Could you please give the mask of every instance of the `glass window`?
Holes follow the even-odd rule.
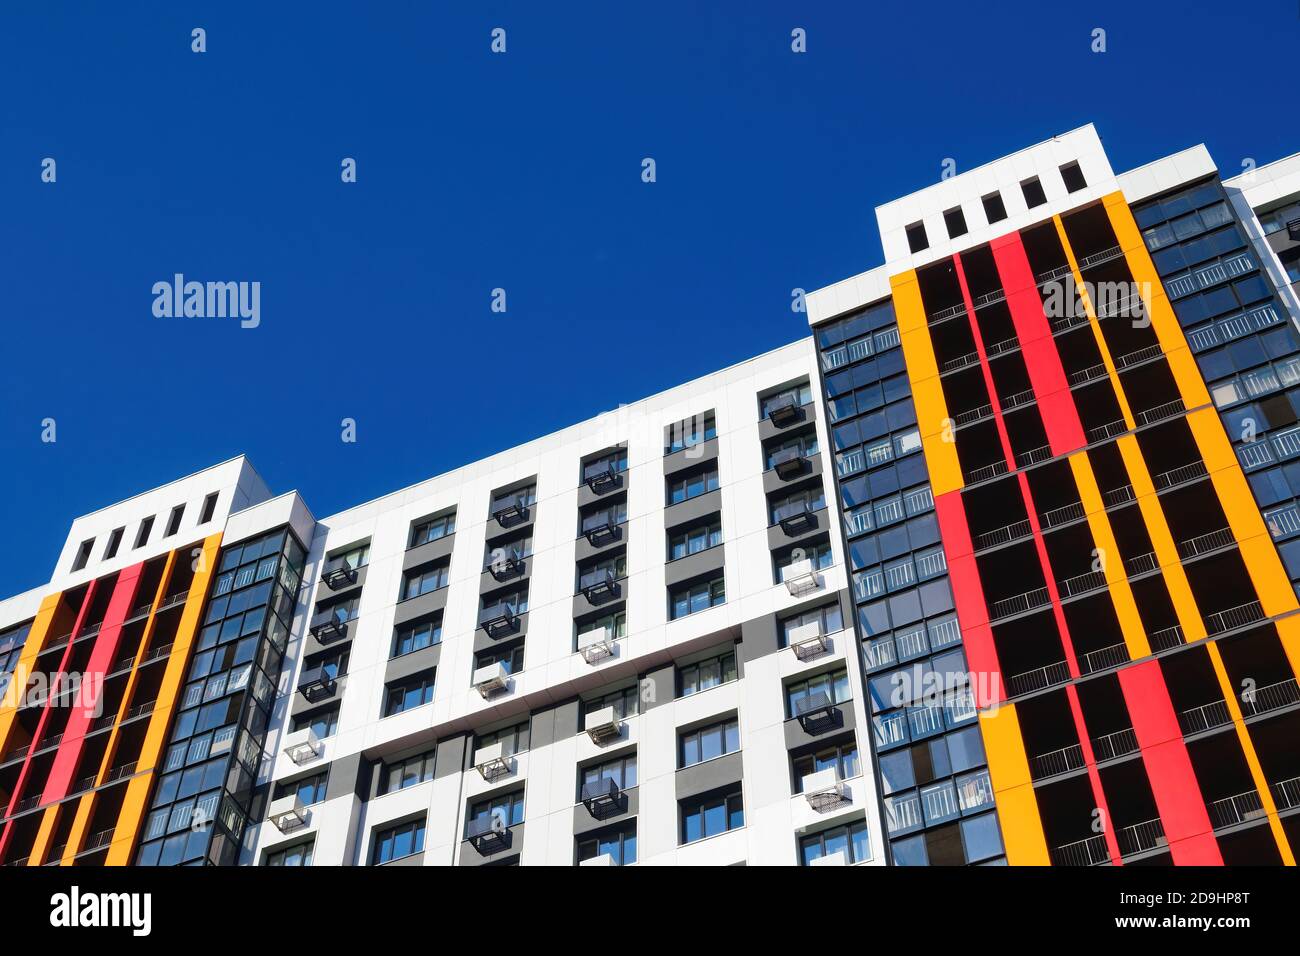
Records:
[[[380,781],[380,795],[407,788],[433,779],[436,750],[432,750],[384,765]]]
[[[669,426],[666,432],[665,454],[671,454],[712,439],[716,437],[716,423],[714,411],[711,410],[701,415],[697,415]]]
[[[679,737],[679,767],[683,768],[730,753],[737,752],[740,748],[738,721],[734,718],[695,730],[683,733]]]
[[[670,536],[668,560],[672,561],[716,546],[722,543],[722,532],[720,520],[714,520]]]
[[[455,512],[428,519],[418,523],[412,528],[410,547],[415,547],[441,538],[447,535],[454,533],[456,517]]]
[[[386,686],[384,707],[382,716],[387,717],[428,704],[432,701],[434,690],[434,672],[430,670],[421,674],[417,674]]]
[[[595,697],[583,699],[581,703],[582,715],[584,719],[590,714],[608,707],[613,708],[615,715],[621,719],[633,716],[638,712],[638,687],[636,684]]]
[[[271,852],[267,854],[264,860],[264,866],[296,866],[303,867],[311,865],[314,847],[314,842],[308,842],[291,847]]]
[[[608,854],[616,865],[630,865],[636,863],[637,855],[635,822],[618,828],[579,838],[577,842],[577,858],[579,862]]]
[[[829,604],[806,610],[798,614],[781,619],[779,627],[782,648],[788,646],[790,633],[794,630],[807,624],[814,623],[818,624],[822,634],[831,634],[841,630],[844,626],[840,603],[836,601]]]
[[[403,599],[408,599],[446,587],[448,582],[449,562],[443,562],[423,570],[408,573],[404,580]]]
[[[433,619],[409,623],[401,626],[396,630],[391,657],[398,657],[440,643],[442,635],[442,616],[440,614]]]
[[[508,794],[500,795],[471,804],[467,824],[495,816],[507,827],[515,826],[523,822],[524,806],[524,792],[520,790]]]
[[[850,697],[849,681],[846,669],[839,669],[787,685],[786,691],[787,701],[787,717],[795,717],[801,713],[800,706],[806,706],[820,695],[831,704],[838,704],[847,701]]]
[[[295,793],[308,806],[325,800],[327,790],[328,770],[300,780],[276,784],[275,791],[275,799]]]
[[[526,720],[519,723],[493,731],[476,735],[474,742],[474,752],[497,743],[502,745],[503,755],[510,756],[528,751],[530,743],[530,723]]]
[[[579,769],[578,779],[579,789],[578,798],[581,802],[583,789],[589,786],[593,786],[610,779],[620,791],[637,787],[637,762],[635,752],[602,763]]]
[[[339,709],[338,704],[325,710],[296,716],[292,720],[292,729],[296,731],[309,727],[323,740],[336,734]]]
[[[870,846],[868,830],[864,820],[849,825],[838,827],[803,838],[800,842],[801,864],[807,866],[817,859],[842,853],[850,865],[870,860]]]
[[[425,820],[421,819],[376,831],[371,865],[380,865],[391,861],[422,852],[424,848],[425,830]]]
[[[735,680],[738,675],[735,651],[729,651],[723,654],[688,664],[679,665],[677,678],[680,697],[686,697]]]
[[[680,803],[681,823],[681,843],[685,844],[736,829],[744,825],[743,801],[741,792],[738,788],[687,800]]]
[[[686,476],[669,480],[667,502],[670,505],[686,501],[715,490],[719,487],[718,469],[714,466],[706,470],[693,473]]]
[[[670,597],[670,618],[677,619],[725,603],[725,585],[723,577],[710,581],[699,583],[671,592]]]
[[[795,794],[803,792],[803,779],[808,775],[828,769],[834,769],[839,780],[844,780],[857,776],[860,771],[857,743],[851,740],[844,743],[794,758],[792,762]]]

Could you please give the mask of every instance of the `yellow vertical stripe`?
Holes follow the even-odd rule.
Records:
[[[933,493],[937,496],[962,487],[964,483],[929,330],[915,270],[890,277],[894,307],[919,429]]]
[[[1103,204],[1133,280],[1137,283],[1149,317],[1176,383],[1185,407],[1191,409],[1207,404],[1210,400],[1207,388],[1170,303],[1128,204],[1121,193],[1117,192],[1104,197]]]
[[[1097,482],[1086,453],[1081,451],[1070,456],[1068,460],[1072,469],[1095,545],[1102,561],[1102,567],[1124,640],[1131,659],[1135,660],[1151,655],[1150,647],[1127,576],[1123,558],[1114,537]]]
[[[42,866],[51,848],[51,844],[58,822],[62,805],[56,803],[45,808],[39,825],[37,834],[28,857],[27,866]]]
[[[35,661],[49,638],[53,620],[62,600],[62,592],[56,592],[43,598],[5,692],[0,698],[0,755],[6,754],[12,745],[11,734]]]
[[[1010,865],[1050,865],[1050,859],[1024,745],[1014,704],[1005,703],[980,713],[980,720],[987,760],[1005,846],[1007,860]]]
[[[194,574],[146,733],[136,767],[137,775],[129,781],[105,864],[110,865],[125,865],[129,863],[140,832],[158,760],[166,743],[176,705],[189,665],[189,660],[212,575],[216,567],[221,537],[220,532],[204,540],[199,567]]]

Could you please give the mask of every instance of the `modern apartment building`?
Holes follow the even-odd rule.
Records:
[[[885,265],[806,296],[812,337],[333,516],[316,518],[296,492],[276,496],[241,457],[75,520],[49,585],[1,602],[0,864],[437,865],[828,865],[1293,863],[1300,819],[1300,470],[1299,156],[1224,181],[1203,146],[1117,176],[1088,126],[878,208]]]

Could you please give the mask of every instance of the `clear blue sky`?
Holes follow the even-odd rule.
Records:
[[[390,2],[251,4],[6,4],[0,16],[0,263],[4,308],[0,425],[0,596],[46,582],[71,518],[245,451],[276,492],[298,488],[321,516],[796,339],[807,327],[789,308],[792,287],[817,288],[880,263],[873,206],[936,181],[947,156],[963,170],[1092,120],[1119,170],[1203,141],[1226,172],[1250,156],[1264,163],[1300,149],[1293,114],[1300,13],[1295,0],[1258,3],[739,4],[732,15],[696,3],[588,4]],[[154,318],[151,285],[178,272],[195,279],[261,281],[261,328],[242,331],[233,320]],[[359,182],[340,183],[341,158],[356,157]],[[358,420],[357,444],[339,441],[342,417]],[[1090,53],[1092,28],[1108,30],[1108,53]],[[791,28],[807,29],[808,53],[790,52]],[[506,28],[508,53],[492,55],[489,32]],[[40,183],[42,158],[57,159],[57,184]],[[489,311],[492,288],[507,289],[508,313]],[[640,161],[656,158],[658,183],[640,182]],[[207,29],[207,53],[190,52],[190,30]],[[57,443],[41,443],[41,419],[57,420]]]

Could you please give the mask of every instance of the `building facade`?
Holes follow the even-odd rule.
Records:
[[[1300,281],[1300,156],[1224,180],[1202,146],[1117,176],[1088,126],[878,208],[885,265],[806,296],[812,337],[352,509],[318,520],[295,492],[276,497],[242,457],[75,520],[49,585],[0,603],[0,857],[5,865],[1036,865],[1292,863],[1300,829],[1300,603]]]

